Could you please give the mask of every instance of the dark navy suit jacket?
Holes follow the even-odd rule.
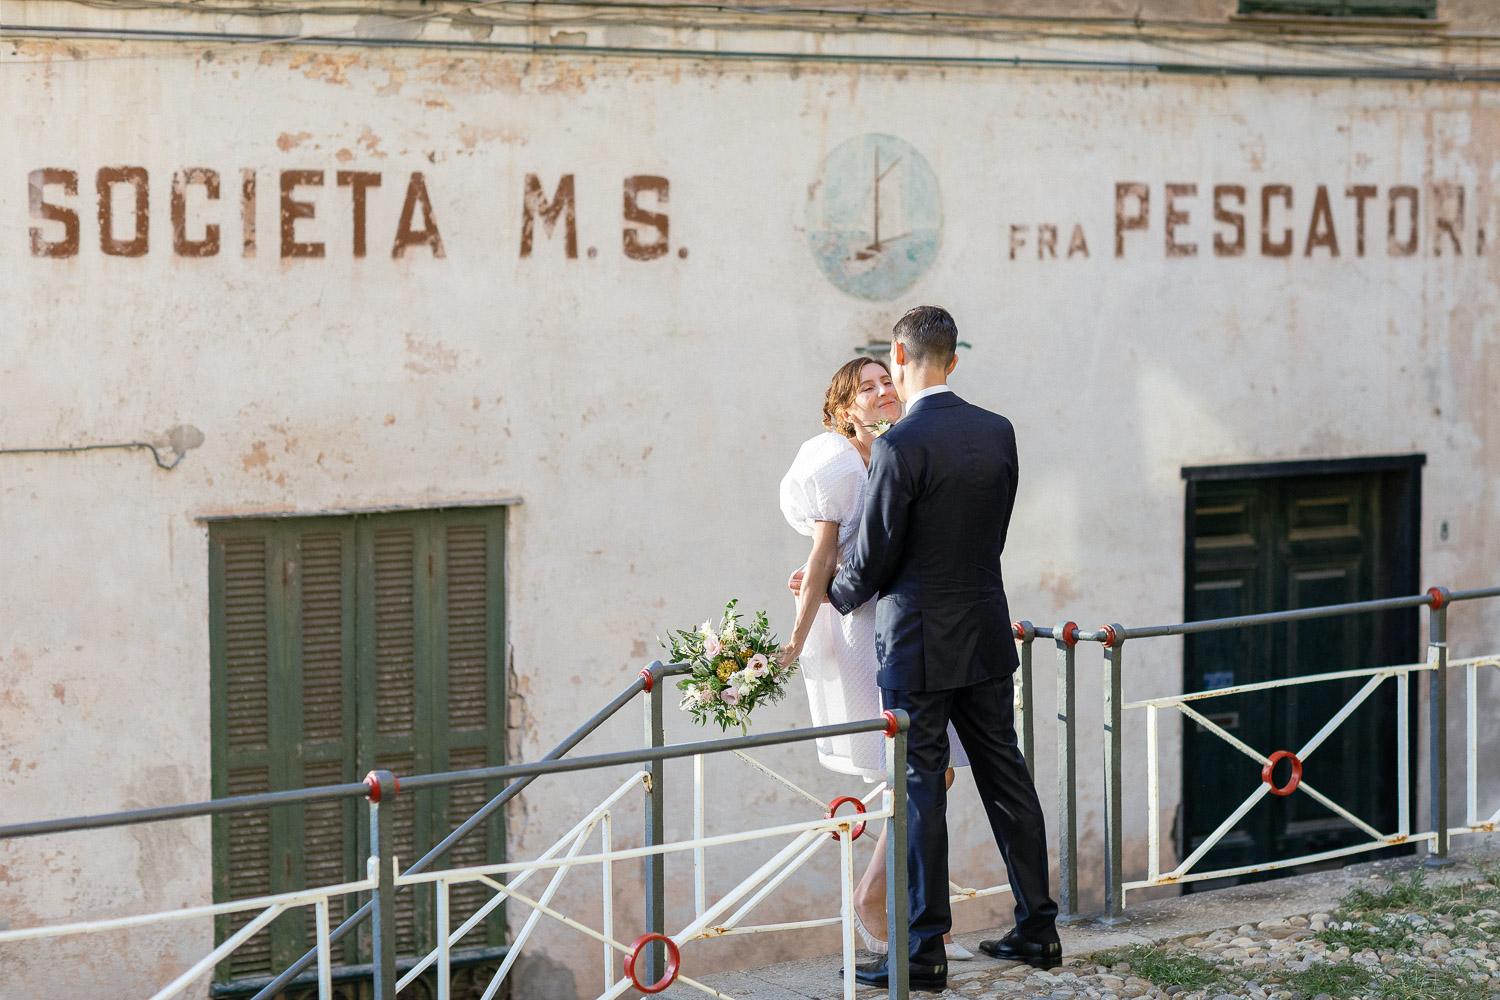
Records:
[[[1006,418],[966,402],[950,391],[922,398],[911,406],[907,416],[873,442],[863,516],[855,550],[831,583],[828,597],[840,614],[847,614],[879,593],[876,617],[879,686],[892,690],[937,691],[964,687],[1012,673],[1018,664],[1001,572],[1001,560],[1017,486],[1018,465],[1014,429]]]

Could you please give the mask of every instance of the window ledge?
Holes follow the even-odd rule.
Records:
[[[1229,14],[1230,21],[1242,25],[1282,29],[1333,31],[1363,30],[1412,31],[1443,31],[1449,27],[1445,19],[1431,18],[1359,16],[1342,17],[1338,16],[1301,14],[1236,14]]]
[[[403,512],[521,505],[524,501],[520,496],[506,495],[488,498],[466,498],[371,506],[306,509],[271,508],[212,512],[195,515],[195,520],[202,522],[214,522],[251,519],[302,518]]]

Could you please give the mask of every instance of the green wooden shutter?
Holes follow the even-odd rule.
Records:
[[[215,524],[210,532],[213,788],[215,797],[350,782],[377,766],[405,775],[504,763],[504,511],[486,510]],[[353,801],[217,818],[214,822],[215,899],[235,899],[357,879],[369,844],[363,810]],[[500,790],[494,785],[401,795],[396,803],[394,854],[406,868]],[[311,915],[292,911],[244,946],[219,971],[220,980],[271,974],[311,947]],[[397,940],[404,955],[432,946],[433,891],[426,887],[398,896]],[[454,865],[504,860],[503,816],[495,815],[441,863]],[[461,920],[490,897],[489,891],[472,887],[455,896],[454,917]],[[503,943],[503,915],[498,912],[463,944]],[[368,936],[345,939],[344,963],[368,958]],[[220,941],[249,920],[248,916],[220,919],[216,929]],[[348,901],[334,903],[335,922],[349,911]]]
[[[354,780],[352,531],[349,525],[293,521],[225,526],[211,532],[211,639],[216,797],[291,789]],[[228,900],[295,890],[311,884],[331,884],[355,879],[354,803],[287,807],[223,817],[215,820],[216,898]],[[220,969],[221,979],[263,975],[301,955],[311,943],[311,921],[306,913],[292,910],[239,949]],[[219,921],[220,940],[248,921],[250,913]],[[342,917],[342,902],[334,901],[334,919]]]
[[[270,651],[269,538],[254,536],[214,539],[211,548],[211,672],[214,758],[212,789],[215,798],[270,791],[269,672]],[[269,814],[262,812],[214,818],[215,897],[219,902],[271,893],[271,845]],[[237,950],[221,969],[221,977],[231,978],[262,973],[270,968],[270,935],[263,932]],[[248,913],[218,918],[216,930],[221,941],[250,920]]]
[[[355,747],[354,574],[352,524],[320,524],[298,533],[296,576],[299,632],[301,771],[297,784],[306,788],[358,780]],[[354,832],[357,821],[357,802],[347,801],[303,806],[300,818],[301,872],[297,887],[335,884],[359,878]],[[288,943],[299,955],[312,945],[312,922],[303,914],[301,933]],[[350,910],[346,897],[330,900],[330,920],[337,925]],[[346,960],[353,960],[352,944],[346,948]]]
[[[503,620],[503,531],[496,518],[451,523],[445,528],[446,568],[445,608],[447,628],[445,698],[446,724],[440,728],[446,739],[446,770],[465,770],[503,763],[503,645],[497,642]],[[442,864],[451,867],[470,866],[503,859],[503,809],[448,853]],[[447,826],[450,830],[466,820],[500,790],[499,784],[457,786],[448,792]],[[454,924],[466,919],[494,894],[479,884],[457,887],[450,902]],[[504,939],[502,918],[489,919],[484,938],[476,934],[467,944],[499,943]]]
[[[430,624],[425,609],[425,573],[419,590],[418,562],[421,557],[417,525],[412,515],[388,515],[360,525],[360,697],[361,761],[369,767],[387,769],[401,776],[427,771],[425,755],[419,754],[416,739],[420,712],[418,678],[419,644],[424,645]],[[418,858],[418,795],[406,794],[396,798],[394,822],[395,844],[382,852],[393,850],[403,870]],[[417,945],[417,895],[409,890],[399,893],[396,917],[397,944],[401,954],[413,954]]]
[[[1436,17],[1436,0],[1240,0],[1239,14],[1273,14],[1342,17],[1402,17],[1431,19]]]
[[[486,766],[504,761],[503,588],[503,509],[473,512],[427,512],[369,517],[360,524],[362,623],[361,665],[362,759],[404,775]],[[396,852],[404,868],[424,854],[498,792],[500,787],[475,785],[443,791],[433,790],[399,796],[395,818]],[[434,891],[420,886],[398,901],[397,944],[407,953],[433,946]],[[503,816],[496,815],[439,863],[449,867],[504,859]],[[452,911],[455,925],[493,894],[477,885],[455,893]],[[482,933],[472,932],[465,945],[503,942],[503,915],[496,913]]]

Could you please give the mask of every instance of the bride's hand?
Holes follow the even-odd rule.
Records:
[[[800,654],[800,646],[790,643],[781,647],[777,655],[777,659],[780,665],[784,668],[789,666],[799,658]]]

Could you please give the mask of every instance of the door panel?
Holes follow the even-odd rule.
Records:
[[[1195,482],[1190,483],[1186,606],[1188,621],[1343,603],[1415,592],[1415,554],[1397,551],[1415,536],[1411,520],[1419,516],[1413,470],[1350,475],[1306,475]],[[1184,690],[1193,691],[1414,660],[1416,615],[1401,611],[1392,615],[1360,615],[1213,632],[1187,638],[1184,650]],[[1395,828],[1394,686],[1383,685],[1309,755],[1303,777],[1331,799],[1383,831]],[[1204,857],[1198,870],[1258,864],[1357,844],[1369,838],[1350,822],[1304,793],[1266,797]],[[1197,702],[1193,707],[1262,754],[1301,749],[1366,682],[1360,678],[1239,694]],[[1183,732],[1183,820],[1179,829],[1180,857],[1192,852],[1261,783],[1260,766],[1201,725],[1187,722]],[[1192,883],[1189,888],[1208,888],[1216,883]]]
[[[1183,755],[1184,778],[1190,788],[1220,786],[1223,795],[1185,797],[1189,830],[1197,835],[1188,846],[1190,851],[1226,817],[1222,799],[1241,800],[1253,791],[1256,779],[1241,752],[1208,730],[1186,720],[1184,726],[1193,730],[1193,752]],[[1241,629],[1207,633],[1195,639],[1198,652],[1188,690],[1204,690],[1241,684],[1259,673],[1253,666],[1263,658],[1253,631]],[[1203,618],[1235,617],[1254,612],[1258,567],[1254,565],[1207,574],[1195,584],[1194,593]],[[1260,704],[1263,696],[1251,693],[1199,701],[1193,707],[1232,735],[1252,745],[1261,745],[1268,736],[1267,720]],[[1228,867],[1253,863],[1255,846],[1264,839],[1265,831],[1252,831],[1243,824],[1220,841],[1216,854]]]

